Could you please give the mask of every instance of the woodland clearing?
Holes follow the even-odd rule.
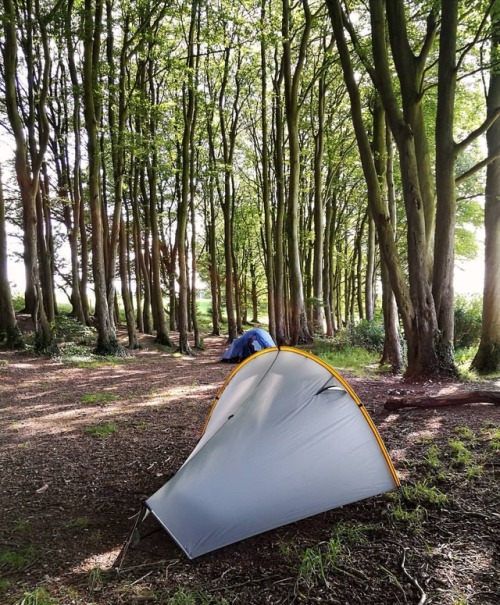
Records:
[[[382,407],[388,394],[440,395],[470,388],[500,390],[500,380],[475,383],[444,382],[408,384],[390,375],[352,376],[341,371],[369,411],[387,447],[401,479],[400,491],[346,506],[255,537],[189,562],[169,537],[148,519],[141,530],[145,535],[136,547],[129,549],[118,574],[116,563],[143,501],[176,472],[196,444],[213,400],[233,366],[218,362],[226,343],[223,337],[205,337],[206,350],[193,357],[178,356],[143,336],[141,349],[113,361],[72,362],[4,351],[0,351],[0,481],[0,602],[48,605],[115,605],[131,603],[188,604],[283,604],[287,603],[384,604],[492,605],[500,602],[500,460],[500,407],[477,403],[451,408],[387,411]]]

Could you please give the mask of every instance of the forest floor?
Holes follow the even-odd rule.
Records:
[[[78,363],[0,351],[0,604],[48,605],[191,604],[271,604],[314,603],[380,605],[400,604],[491,605],[500,603],[500,407],[483,404],[392,412],[382,409],[390,392],[438,394],[473,388],[500,389],[500,380],[480,384],[447,382],[407,385],[398,377],[375,375],[362,378],[343,374],[366,406],[389,451],[403,485],[399,491],[353,504],[256,536],[190,562],[167,535],[146,519],[139,544],[129,549],[117,572],[118,560],[144,499],[156,491],[181,465],[196,444],[215,395],[233,367],[218,362],[225,345],[224,338],[205,337],[206,351],[184,358],[155,345],[151,337],[144,336],[141,349],[119,360]]]

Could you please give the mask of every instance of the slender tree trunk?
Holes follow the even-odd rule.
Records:
[[[135,320],[131,294],[129,288],[127,255],[128,241],[124,218],[122,216],[120,222],[119,245],[119,266],[122,298],[124,307],[128,337],[128,349],[135,349],[139,347],[135,326]]]
[[[264,216],[265,265],[267,282],[268,320],[269,333],[275,341],[276,337],[275,294],[274,275],[274,262],[270,200],[269,165],[268,136],[268,121],[267,112],[268,108],[267,99],[267,64],[266,59],[267,41],[265,33],[266,15],[266,4],[268,0],[261,0],[261,42],[260,46],[261,60],[261,115],[262,137],[262,192]],[[255,309],[254,310],[254,318],[257,317]]]
[[[323,179],[324,133],[325,101],[326,84],[326,68],[318,79],[318,104],[317,113],[318,123],[317,130],[314,136],[315,151],[314,156],[314,255],[313,278],[313,332],[323,335],[325,331],[324,327],[326,302],[324,298],[323,273],[324,255],[323,257],[325,232],[324,225],[324,202]],[[330,50],[334,40],[327,49]],[[327,67],[325,62],[322,67]]]
[[[287,226],[289,265],[290,293],[290,336],[292,344],[307,343],[312,341],[307,322],[303,285],[299,244],[299,195],[300,173],[300,150],[298,130],[299,124],[299,110],[298,95],[300,82],[311,25],[311,16],[307,0],[302,2],[306,19],[301,39],[298,62],[292,75],[290,16],[291,12],[288,0],[283,0],[282,32],[283,36],[283,65],[284,69],[286,117],[289,139],[289,156],[290,174],[287,200],[288,222]]]
[[[24,347],[22,336],[17,324],[8,277],[7,262],[7,239],[5,219],[5,208],[3,190],[2,171],[0,166],[0,344],[4,344],[8,349],[20,349]]]
[[[383,351],[380,363],[382,364],[389,363],[392,371],[395,375],[401,371],[403,364],[402,353],[399,332],[399,323],[398,312],[395,298],[391,286],[388,271],[383,257],[381,263],[382,301],[382,306],[384,321],[384,328],[385,334]],[[396,230],[396,201],[394,192],[393,165],[393,150],[392,139],[390,129],[386,126],[385,130],[386,166],[386,185],[387,199],[390,218],[393,229]]]
[[[478,350],[471,366],[480,373],[486,374],[500,371],[500,161],[499,158],[488,165],[486,176],[485,203],[485,273],[483,295],[483,313],[481,338]],[[490,116],[500,105],[500,73],[498,69],[498,64],[500,57],[500,0],[495,0],[492,12],[492,23],[493,31],[491,55],[492,59],[492,66],[487,101],[487,112]],[[498,118],[487,132],[488,153],[497,151],[500,138],[500,121]]]
[[[32,317],[36,334],[36,349],[42,352],[53,351],[55,344],[50,325],[45,312],[42,290],[40,284],[37,251],[37,229],[36,198],[39,186],[40,173],[49,138],[49,127],[45,109],[50,69],[50,55],[46,30],[39,13],[39,5],[36,3],[36,14],[29,15],[29,26],[32,27],[32,20],[38,22],[42,44],[43,73],[40,86],[35,92],[33,79],[28,78],[30,105],[30,115],[28,131],[30,161],[28,161],[28,146],[25,134],[25,126],[19,110],[20,100],[16,89],[18,50],[16,32],[16,12],[13,0],[3,0],[4,13],[3,28],[5,38],[4,55],[5,103],[8,117],[14,136],[16,145],[15,156],[15,169],[20,190],[23,210],[24,238],[24,256],[26,279],[26,308]],[[35,142],[33,122],[35,96],[38,97],[39,133],[39,145],[37,150]],[[32,39],[28,43],[27,70],[33,71]]]
[[[111,316],[114,310],[109,308],[107,296],[104,249],[103,212],[99,178],[100,170],[100,152],[98,132],[101,109],[99,105],[98,80],[100,56],[101,26],[103,7],[103,0],[85,0],[84,32],[83,91],[85,121],[88,143],[89,187],[92,233],[92,264],[96,302],[95,309],[97,324],[98,337],[96,350],[99,355],[117,354],[119,347]]]
[[[436,231],[438,235],[435,239],[432,295],[434,300],[439,331],[437,335],[437,350],[442,372],[457,376],[454,358],[454,294],[453,281],[455,258],[455,232],[456,210],[455,172],[456,148],[453,137],[454,110],[457,68],[455,59],[456,51],[456,39],[458,23],[458,2],[444,2],[442,6],[442,22],[440,38],[438,77],[438,101],[435,134],[436,138]]]
[[[157,93],[153,76],[154,70],[153,60],[149,60],[150,90],[150,98],[153,106],[149,121],[149,130],[153,147],[147,161],[147,167],[149,190],[149,216],[151,231],[151,286],[152,306],[157,342],[163,345],[172,346],[172,342],[170,338],[164,309],[162,288],[160,272],[160,238],[158,221],[157,196],[158,189],[157,184],[158,173],[157,175],[158,157],[156,136],[156,122],[155,109],[157,102]],[[173,313],[174,309],[169,310]]]
[[[281,88],[283,77],[283,68],[282,63],[274,82],[275,104],[275,142],[274,163],[276,178],[276,212],[275,235],[275,298],[276,344],[280,346],[288,343],[288,335],[285,308],[285,277],[284,254],[284,238],[283,240],[285,217],[285,184],[283,147],[284,143],[284,130]]]
[[[192,145],[193,132],[195,127],[195,90],[197,79],[195,73],[195,36],[198,12],[198,0],[192,0],[190,24],[187,45],[186,76],[187,80],[183,85],[182,101],[184,125],[181,153],[181,190],[177,213],[177,232],[176,237],[179,267],[179,351],[184,354],[190,354],[191,350],[188,340],[188,289],[189,279],[187,265],[186,237],[189,211],[189,202],[191,187]]]

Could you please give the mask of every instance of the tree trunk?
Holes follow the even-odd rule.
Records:
[[[477,352],[471,366],[481,374],[493,373],[500,371],[500,158],[487,165],[485,200],[485,273],[483,295],[483,309],[481,341]],[[493,33],[491,54],[492,58],[492,66],[487,101],[487,110],[488,116],[500,106],[500,73],[498,69],[498,61],[500,57],[500,0],[495,0],[492,12],[492,21]],[[487,132],[488,153],[497,151],[500,138],[500,120],[497,119]]]
[[[323,256],[325,232],[324,225],[324,202],[323,179],[324,133],[325,100],[326,84],[326,69],[324,69],[318,81],[318,100],[317,115],[318,123],[316,132],[314,136],[314,253],[313,276],[313,332],[324,336],[325,305],[323,282]],[[327,65],[323,63],[323,68]]]
[[[195,50],[194,45],[198,11],[198,0],[192,0],[190,23],[187,45],[186,71],[185,76],[186,80],[183,85],[182,102],[184,125],[181,152],[181,170],[180,197],[177,212],[177,230],[176,237],[179,267],[179,351],[183,354],[192,354],[188,339],[188,287],[189,279],[187,265],[187,259],[186,240],[191,186],[192,146],[192,139],[195,126],[195,91],[197,80],[195,73]]]
[[[382,357],[380,363],[383,364],[388,363],[391,367],[391,371],[395,374],[400,372],[403,364],[401,347],[399,333],[399,321],[397,307],[395,299],[390,283],[388,271],[384,260],[381,259],[382,303],[385,336]],[[392,139],[389,128],[386,125],[385,132],[385,141],[387,166],[386,171],[386,185],[387,199],[390,218],[393,229],[396,230],[396,202],[394,192],[393,169],[393,152]]]
[[[18,327],[13,305],[7,269],[7,238],[5,220],[5,211],[1,165],[0,166],[0,344],[4,344],[8,349],[20,349],[24,347],[24,344],[21,333]]]
[[[82,285],[79,272],[80,268],[78,249],[80,230],[80,218],[83,202],[80,195],[81,155],[81,120],[80,111],[81,105],[78,74],[75,61],[75,51],[72,37],[71,18],[74,0],[70,0],[65,16],[65,38],[68,49],[68,63],[72,89],[73,111],[72,119],[74,142],[74,160],[73,169],[71,218],[68,222],[69,227],[68,236],[71,253],[72,290],[71,297],[74,316],[84,325],[88,323],[88,306],[85,313],[85,305],[82,295]],[[86,247],[82,252],[82,259],[86,251]],[[82,239],[82,248],[86,245]],[[82,272],[83,270],[83,259],[82,261]]]
[[[158,156],[156,136],[157,119],[154,113],[154,109],[157,104],[157,94],[155,81],[153,75],[155,66],[150,58],[148,67],[150,78],[150,98],[153,109],[149,117],[149,131],[153,147],[147,159],[147,170],[149,189],[149,216],[151,231],[151,290],[153,321],[156,331],[156,342],[166,346],[173,346],[170,338],[164,309],[162,288],[160,272],[160,238],[158,220],[157,197],[157,178]],[[169,310],[173,313],[174,309]]]
[[[453,376],[458,376],[454,359],[454,297],[453,280],[455,260],[455,232],[456,210],[455,173],[456,147],[454,142],[453,133],[455,95],[457,71],[456,60],[456,40],[458,21],[458,2],[443,2],[442,7],[442,23],[440,36],[438,78],[438,101],[435,131],[436,159],[435,177],[436,181],[436,233],[434,249],[433,284],[432,291],[436,312],[438,327],[436,347],[443,374],[448,373]]]
[[[281,86],[283,78],[283,68],[282,63],[274,82],[275,143],[274,148],[274,165],[276,177],[276,204],[275,241],[275,259],[274,264],[275,286],[275,298],[274,302],[275,310],[276,332],[275,342],[279,346],[287,344],[288,340],[285,317],[285,277],[284,254],[284,245],[285,197],[284,154],[283,152],[284,134],[283,112],[281,102]]]
[[[274,276],[274,262],[270,200],[269,163],[268,138],[267,99],[267,64],[266,60],[267,40],[265,35],[266,17],[266,4],[267,0],[261,0],[261,14],[260,19],[262,32],[260,48],[261,64],[261,116],[262,138],[262,196],[264,215],[265,265],[268,291],[267,295],[268,321],[269,332],[274,341],[276,338],[275,293]],[[254,308],[254,317],[256,317],[256,311]]]
[[[38,88],[34,90],[35,83],[32,78],[28,78],[29,112],[27,128],[23,121],[19,108],[20,100],[16,89],[18,52],[16,32],[16,12],[13,0],[3,0],[4,12],[3,27],[5,38],[4,53],[5,103],[8,117],[15,139],[15,170],[20,190],[23,210],[24,240],[24,255],[26,279],[26,308],[32,317],[36,332],[35,347],[39,352],[48,352],[54,350],[55,344],[51,328],[45,313],[42,290],[40,286],[37,250],[37,229],[36,198],[39,186],[40,173],[48,142],[49,131],[45,105],[47,96],[50,67],[50,54],[45,26],[38,12],[38,4],[36,14],[28,14],[29,28],[36,22],[39,27],[42,44],[42,75]],[[39,133],[39,145],[37,150],[34,133],[34,101],[36,95],[38,101]],[[28,43],[27,69],[31,72],[34,68],[34,60],[31,36],[29,36]],[[27,129],[30,144],[29,149],[30,161],[28,161],[28,147],[25,134]]]
[[[100,172],[100,153],[98,135],[98,126],[100,122],[100,99],[98,93],[98,82],[100,55],[101,25],[102,18],[103,0],[96,0],[94,12],[92,0],[85,0],[84,27],[83,96],[83,101],[88,143],[89,192],[92,230],[92,265],[96,303],[95,308],[98,336],[96,352],[103,355],[113,355],[120,351],[111,316],[113,310],[108,307],[104,253],[104,241],[102,207],[99,176]]]
[[[120,222],[119,245],[119,264],[121,287],[122,298],[124,306],[128,337],[128,349],[137,349],[139,346],[136,333],[134,311],[132,301],[132,297],[129,288],[127,254],[127,250],[129,245],[127,235],[124,218],[122,216]]]
[[[299,110],[298,95],[300,82],[311,25],[311,16],[307,0],[302,0],[306,20],[301,39],[298,61],[293,74],[292,73],[290,18],[291,14],[288,0],[283,0],[283,17],[282,24],[283,46],[283,63],[284,71],[286,119],[289,137],[289,183],[287,201],[288,220],[287,225],[290,290],[290,337],[292,345],[313,342],[307,324],[299,245],[299,195],[300,173],[300,150],[298,130],[299,124]]]

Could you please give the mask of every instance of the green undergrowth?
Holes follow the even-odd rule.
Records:
[[[98,425],[87,427],[85,430],[85,432],[96,438],[100,438],[108,436],[117,431],[117,427],[114,423],[108,422],[110,423],[103,423]]]
[[[322,348],[313,350],[317,356],[335,369],[346,370],[358,376],[362,376],[373,375],[374,371],[374,367],[378,364],[380,357],[378,354],[361,347],[354,347],[350,346],[339,350],[326,350]]]
[[[423,523],[427,518],[430,510],[453,506],[453,491],[458,486],[462,486],[466,489],[482,478],[488,465],[495,457],[500,449],[500,428],[493,424],[474,430],[467,425],[455,427],[453,437],[439,443],[433,442],[439,437],[426,435],[415,442],[420,450],[411,460],[405,462],[417,479],[404,485],[397,491],[386,495],[390,501],[388,515],[393,521],[405,524],[419,532]]]
[[[26,568],[34,562],[38,557],[38,552],[34,546],[27,546],[17,549],[0,551],[0,571],[4,570],[7,571],[20,571]]]
[[[16,602],[16,605],[56,605],[57,602],[53,599],[48,591],[43,587],[38,587],[31,591],[26,591],[20,600]]]
[[[116,401],[118,398],[118,396],[112,393],[106,392],[99,392],[97,393],[93,393],[84,395],[81,399],[82,403],[89,404],[95,404],[103,406]]]
[[[304,549],[296,540],[284,540],[279,543],[279,548],[282,556],[296,568],[296,585],[300,591],[308,591],[318,585],[323,585],[328,588],[333,574],[344,564],[351,566],[351,554],[350,549],[357,545],[368,543],[368,533],[374,528],[370,525],[354,521],[350,522],[341,521],[333,527],[330,537],[326,540]],[[345,568],[342,568],[343,573],[348,573]]]

